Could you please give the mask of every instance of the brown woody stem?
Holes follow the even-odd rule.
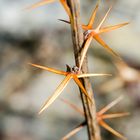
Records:
[[[101,140],[99,127],[98,126],[96,116],[96,107],[93,93],[92,89],[91,84],[88,78],[82,78],[81,80],[90,97],[93,99],[93,103],[89,102],[88,98],[83,94],[82,95],[82,91],[80,90],[82,102],[84,110],[86,122],[87,122],[88,134],[88,139],[91,140]],[[80,7],[79,0],[67,0],[68,5],[70,9],[71,15],[70,19],[71,23],[72,38],[73,42],[74,55],[75,57],[76,66],[79,66],[80,62],[80,53],[79,53],[84,41],[84,35],[83,37],[82,27],[80,21]],[[85,59],[82,66],[81,70],[83,73],[87,73],[88,71],[88,65],[87,58],[85,58]]]

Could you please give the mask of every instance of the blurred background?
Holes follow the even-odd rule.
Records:
[[[64,77],[45,71],[33,67],[27,64],[30,62],[62,70],[66,70],[65,63],[71,66],[75,66],[73,52],[70,26],[58,20],[59,19],[64,19],[69,20],[62,6],[59,1],[31,10],[22,10],[31,4],[37,2],[37,0],[0,0],[0,140],[59,140],[66,134],[85,119],[66,104],[59,99],[62,98],[66,99],[82,109],[78,88],[72,80],[62,94],[42,115],[38,116],[37,113],[44,102],[54,91]],[[108,123],[110,126],[124,135],[129,139],[138,140],[140,139],[140,64],[140,9],[140,0],[102,0],[98,12],[94,27],[97,25],[111,4],[113,7],[104,25],[112,25],[125,22],[130,21],[130,24],[122,28],[103,34],[102,37],[111,48],[118,52],[127,64],[126,65],[115,60],[113,56],[104,49],[94,40],[88,52],[89,67],[89,71],[94,73],[112,73],[114,76],[105,78],[101,77],[91,78],[91,80],[95,96],[98,111],[103,107],[121,95],[125,98],[117,105],[110,110],[110,112],[131,112],[131,116],[109,120]],[[80,0],[81,4],[81,19],[82,23],[86,24],[96,3],[94,0]],[[70,139],[75,140],[86,140],[87,138],[86,128],[85,128]],[[104,129],[101,128],[102,135],[102,139],[106,140],[108,139],[112,140],[119,139]]]

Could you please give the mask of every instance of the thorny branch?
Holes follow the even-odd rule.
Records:
[[[81,90],[80,90],[82,101],[83,106],[85,114],[85,118],[87,123],[88,132],[88,136],[89,140],[101,140],[99,127],[98,126],[96,116],[96,108],[93,91],[92,90],[91,84],[88,78],[81,78],[82,82],[89,95],[93,101],[93,103],[91,104],[86,96],[83,95]],[[80,23],[80,11],[79,0],[67,0],[67,2],[69,6],[71,14],[70,18],[71,26],[72,36],[73,42],[73,46],[75,58],[76,66],[79,66],[80,64],[80,53],[79,53],[84,41],[83,33],[82,31],[82,27]],[[88,65],[87,58],[85,57],[81,70],[83,73],[87,73],[88,71]]]

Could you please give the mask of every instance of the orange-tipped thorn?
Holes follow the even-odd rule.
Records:
[[[39,7],[53,2],[57,0],[42,0],[38,2],[34,4],[33,4],[30,6],[29,6],[26,8],[25,9],[31,10],[35,8],[38,8]],[[69,16],[70,18],[71,15],[70,10],[67,4],[66,0],[59,0],[62,5]]]
[[[108,111],[108,110],[120,102],[123,98],[123,96],[121,96],[119,97],[110,103],[98,112],[98,115],[101,115]]]
[[[62,138],[61,140],[67,140],[68,139],[80,131],[86,124],[86,122],[84,122],[82,123],[75,128]]]
[[[81,74],[80,71],[77,71],[77,67],[69,68],[71,67],[67,66],[69,69],[69,71],[65,72],[66,71],[62,71],[47,67],[36,64],[29,63],[30,65],[41,69],[46,70],[50,72],[51,72],[62,75],[66,76],[65,78],[57,88],[52,96],[49,97],[49,98],[41,108],[40,112],[39,110],[39,114],[40,114],[51,105],[62,92],[72,78],[75,82],[80,88],[85,96],[87,96],[87,97],[90,101],[92,104],[92,100],[89,96],[83,85],[79,79],[80,78],[85,77],[100,76],[111,76],[108,74],[94,74],[90,73],[86,74]]]
[[[98,123],[101,125],[101,126],[116,136],[124,140],[127,140],[126,137],[125,137],[121,134],[113,129],[102,120]]]
[[[27,7],[26,8],[26,9],[31,10],[39,7],[53,2],[56,0],[42,0],[38,2],[31,5]]]

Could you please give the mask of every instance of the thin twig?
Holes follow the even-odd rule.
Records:
[[[88,78],[81,78],[82,82],[85,88],[89,94],[89,95],[93,100],[93,104],[90,103],[87,97],[83,94],[82,95],[82,91],[80,90],[82,101],[83,106],[85,115],[85,119],[86,119],[88,131],[88,136],[89,140],[101,140],[99,127],[98,126],[96,118],[96,109],[94,97],[92,89],[91,84]],[[67,2],[69,6],[71,14],[70,20],[71,22],[71,30],[72,32],[73,46],[74,51],[76,66],[80,67],[79,66],[80,62],[80,53],[79,53],[83,44],[84,39],[82,29],[80,22],[80,11],[79,0],[67,0]],[[87,73],[88,71],[88,65],[87,58],[85,58],[85,59],[82,66],[81,70],[83,73]]]

